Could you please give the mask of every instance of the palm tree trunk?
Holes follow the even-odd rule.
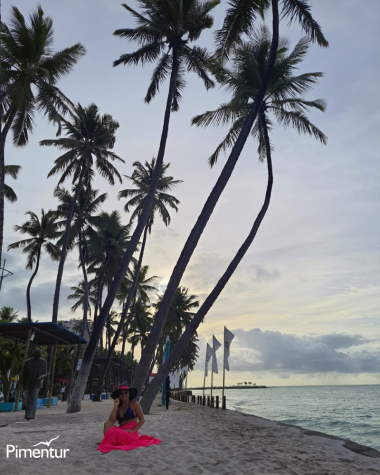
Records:
[[[113,352],[115,348],[121,332],[125,322],[125,327],[124,329],[125,335],[127,334],[129,325],[133,315],[133,308],[130,313],[127,321],[125,321],[128,310],[132,299],[135,294],[136,289],[138,282],[139,276],[144,254],[147,237],[148,227],[148,223],[145,228],[142,245],[140,251],[139,260],[135,272],[134,278],[131,286],[128,293],[127,301],[124,307],[120,320],[107,356],[107,359],[100,373],[97,389],[95,393],[94,400],[99,400],[95,398],[99,397],[100,399],[102,384],[103,386],[103,380],[107,371]],[[125,339],[123,342],[123,346],[125,346]],[[124,354],[124,347],[123,352]]]
[[[145,393],[141,405],[145,414],[149,413],[150,408],[157,393],[160,387],[174,365],[178,360],[200,324],[224,288],[230,278],[233,274],[252,243],[263,220],[270,203],[273,181],[273,175],[270,146],[264,111],[261,108],[260,112],[261,120],[263,124],[267,156],[268,178],[267,188],[264,203],[258,215],[248,236],[229,265],[227,269],[192,320],[178,342],[174,347],[165,363],[160,368],[156,376]]]
[[[16,114],[15,109],[10,115],[5,125],[3,130],[1,129],[2,121],[2,114],[0,117],[0,266],[1,268],[2,256],[3,237],[4,229],[4,205],[5,191],[4,187],[5,177],[5,145],[7,136]],[[1,12],[1,5],[0,10]]]
[[[137,398],[140,396],[143,384],[146,378],[147,373],[154,354],[154,350],[159,340],[166,317],[177,288],[193,253],[213,211],[230,177],[239,158],[249,134],[260,110],[264,96],[272,75],[278,47],[279,31],[278,0],[272,0],[273,24],[273,31],[271,47],[268,61],[261,85],[250,111],[244,123],[242,130],[220,175],[217,182],[207,200],[200,215],[187,240],[171,276],[148,338],[144,353],[141,357],[135,376],[133,385],[138,391]]]
[[[131,386],[133,374],[133,366],[134,350],[135,344],[133,339],[133,342],[131,350],[130,370],[129,381],[129,385]]]
[[[67,412],[79,412],[81,408],[81,399],[85,389],[92,361],[95,354],[97,342],[99,340],[106,317],[111,308],[117,292],[143,232],[148,222],[163,162],[168,134],[171,110],[177,77],[178,69],[178,52],[177,48],[173,48],[173,61],[169,89],[165,111],[163,128],[160,141],[160,145],[150,187],[138,223],[116,273],[109,291],[106,300],[95,325],[92,336],[86,350],[80,372],[69,407]]]
[[[82,246],[82,233],[80,228],[79,231],[79,253],[80,261],[82,269],[84,282],[84,294],[83,313],[83,317],[81,329],[81,336],[83,339],[85,332],[87,325],[88,302],[88,283],[87,272],[85,264]]]
[[[62,246],[58,271],[57,275],[55,291],[53,305],[52,322],[57,323],[58,317],[60,290],[62,281],[64,265],[66,257],[70,230],[75,206],[77,199],[82,187],[83,176],[85,170],[83,165],[80,175],[74,197],[70,205],[69,211],[67,219],[65,232],[63,237]]]
[[[31,316],[31,305],[30,292],[32,283],[38,271],[39,267],[41,252],[41,245],[38,250],[37,257],[36,266],[35,270],[30,279],[28,284],[26,293],[27,307],[27,318],[29,323],[33,322],[32,321]]]
[[[142,397],[150,385],[149,381],[149,377],[152,372],[155,365],[157,361],[158,355],[158,347],[156,350],[155,357],[154,357],[150,367],[149,370],[148,375],[144,383],[145,388],[142,392],[141,395]]]

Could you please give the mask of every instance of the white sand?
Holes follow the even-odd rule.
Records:
[[[181,474],[205,474],[232,475],[236,474],[351,475],[380,474],[380,458],[367,457],[344,448],[342,440],[306,434],[302,429],[284,425],[264,419],[235,412],[218,410],[187,403],[173,402],[168,410],[157,406],[158,399],[140,432],[163,439],[160,445],[141,448],[128,452],[115,451],[105,454],[98,452],[96,442],[101,442],[103,421],[107,420],[112,407],[112,400],[96,404],[86,399],[82,405],[82,412],[77,414],[65,414],[67,404],[59,402],[58,406],[38,410],[35,421],[24,422],[22,413],[0,413],[0,424],[8,423],[7,427],[0,428],[0,465],[2,474],[34,474],[61,475],[69,473],[82,474],[123,474],[132,473],[137,475],[158,474],[176,475]],[[37,459],[6,457],[6,444],[12,444],[22,448],[29,448],[38,442],[52,439],[59,434],[60,438],[52,442],[51,447],[70,449],[65,459]]]

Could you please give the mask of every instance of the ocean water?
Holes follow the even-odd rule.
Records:
[[[380,385],[359,385],[357,386],[313,386],[271,387],[260,389],[226,389],[225,393],[228,409],[242,412],[289,424],[300,426],[306,429],[318,431],[344,438],[380,450]],[[213,396],[221,396],[222,391],[214,389]],[[201,395],[202,391],[193,389],[193,394]],[[206,390],[206,394],[210,394],[210,390]]]

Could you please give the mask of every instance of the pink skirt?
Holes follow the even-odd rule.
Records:
[[[144,435],[139,436],[138,431],[134,433],[126,432],[126,429],[133,429],[137,425],[137,421],[132,423],[123,425],[122,427],[118,426],[112,427],[107,431],[101,443],[97,449],[104,453],[107,453],[113,450],[120,450],[127,451],[135,449],[139,447],[145,447],[159,444],[161,440],[150,436]]]

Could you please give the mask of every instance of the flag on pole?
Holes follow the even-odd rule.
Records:
[[[216,352],[220,347],[221,345],[215,337],[213,334],[213,348],[212,367],[212,372],[218,374],[218,369],[217,365]]]
[[[184,379],[186,378],[185,386],[185,390],[187,390],[187,389],[188,373],[189,369],[188,365],[186,365],[183,370],[184,370]]]
[[[228,359],[230,354],[230,345],[234,337],[234,333],[233,335],[225,326],[224,328],[224,367],[228,372],[229,370],[229,363]]]
[[[213,350],[209,344],[207,342],[206,352],[205,369],[205,374],[206,378],[208,374],[208,364],[210,360],[213,353]]]

